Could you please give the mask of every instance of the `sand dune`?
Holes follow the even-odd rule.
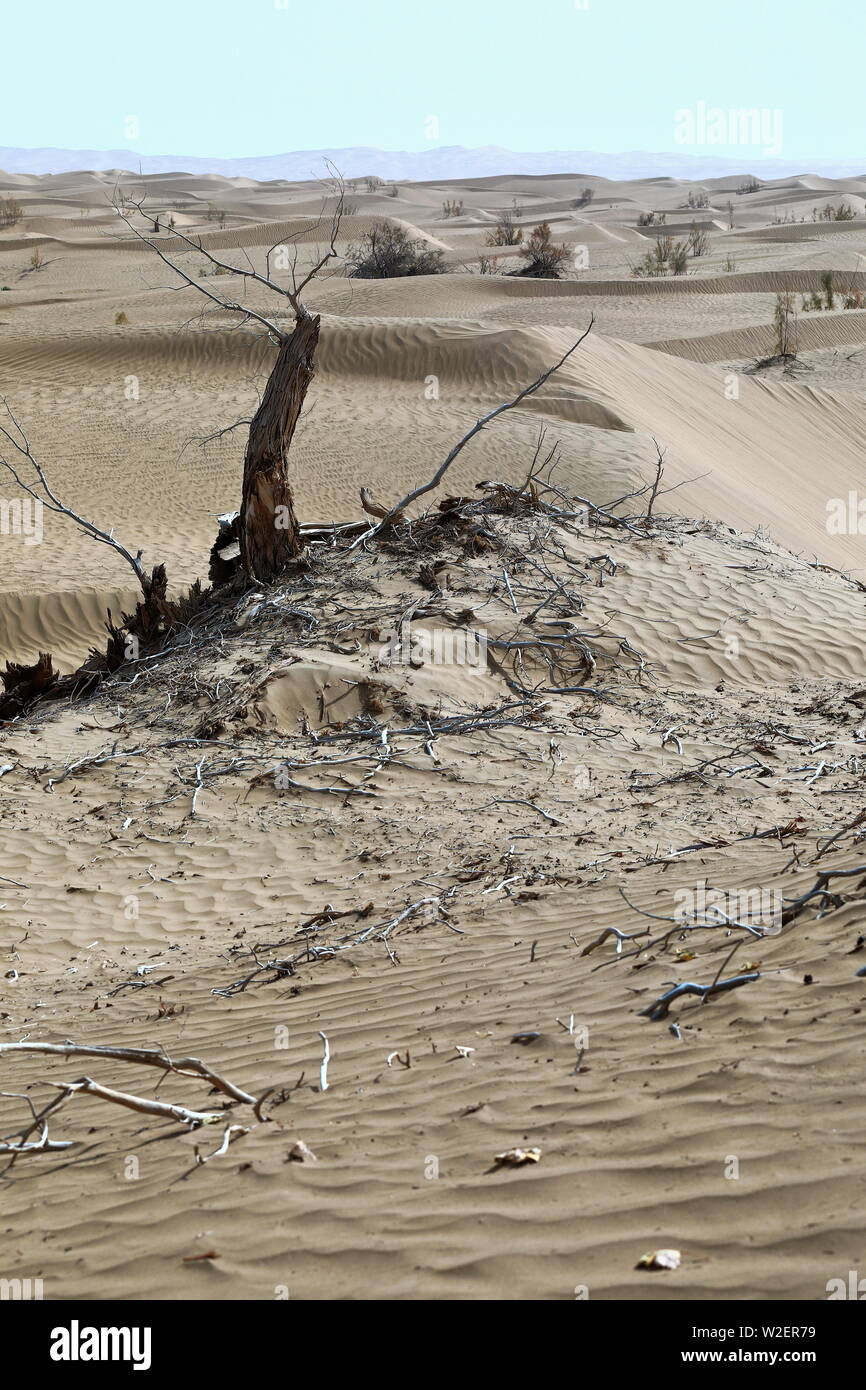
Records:
[[[488,438],[463,456],[452,484],[471,488],[481,475],[517,478],[525,466],[533,432],[541,422],[563,439],[563,476],[582,493],[609,494],[622,477],[612,439],[606,446],[611,472],[596,461],[587,466],[585,431],[636,434],[636,457],[650,462],[652,436],[668,448],[672,482],[687,485],[676,508],[744,527],[769,526],[785,545],[860,571],[864,557],[861,537],[828,537],[826,500],[847,495],[863,429],[863,403],[808,387],[741,378],[733,401],[724,372],[675,359],[713,361],[762,355],[771,349],[770,329],[763,328],[651,345],[655,350],[594,335],[552,381],[518,413],[523,426]],[[442,452],[477,416],[518,392],[568,349],[578,330],[510,327],[471,320],[325,317],[319,357],[318,402],[298,443],[299,484],[305,507],[323,513],[305,477],[327,482],[327,504],[346,519],[359,515],[355,479],[366,477],[373,489],[411,483],[412,465],[391,469],[391,447],[382,455],[383,422],[377,412],[361,423],[358,404],[386,392],[390,440],[407,439],[427,422],[433,447],[418,454],[429,472],[436,466],[436,439]],[[273,354],[263,338],[226,329],[171,334],[129,330],[0,346],[0,365],[9,379],[26,381],[29,395],[64,393],[73,401],[87,381],[114,381],[116,387],[89,393],[108,436],[120,415],[133,430],[163,431],[180,380],[190,403],[188,441],[209,392],[237,396],[243,381],[260,378]],[[184,580],[202,573],[213,515],[231,503],[238,455],[229,443],[215,452],[184,449],[181,478],[177,478],[178,449],[147,455],[147,554],[159,547],[182,498],[188,548],[168,550]],[[122,475],[111,481],[108,459],[95,475],[92,454],[87,467],[59,471],[55,478],[104,516],[107,504],[133,527],[137,503]],[[803,349],[866,341],[863,312],[808,317],[800,323]],[[335,430],[354,418],[351,443],[338,457],[332,452]],[[131,378],[147,383],[139,401],[123,401],[123,382]],[[81,545],[69,528],[62,537],[71,563]],[[202,482],[219,459],[217,490],[202,493]],[[27,565],[28,549],[20,545],[9,561]],[[799,480],[794,498],[785,481],[795,474]],[[819,475],[811,465],[816,455],[823,460]],[[638,464],[632,453],[628,477]]]
[[[122,614],[133,611],[139,595],[137,588],[128,588],[94,592],[83,589],[31,594],[4,594],[0,611],[0,651],[4,656],[32,660],[39,651],[51,650],[58,670],[73,671],[91,649],[104,647],[108,615],[118,624]]]
[[[39,887],[6,893],[32,926],[14,954],[21,980],[5,1005],[10,1029],[80,1035],[82,990],[89,1003],[153,965],[158,991],[121,990],[85,1018],[89,1042],[158,1042],[173,1055],[192,1047],[256,1094],[276,1080],[292,1093],[230,1151],[192,1174],[194,1135],[149,1144],[154,1132],[85,1097],[66,1123],[82,1152],[19,1164],[3,1202],[8,1236],[57,1297],[101,1298],[107,1281],[120,1298],[261,1299],[285,1285],[309,1298],[573,1299],[575,1284],[589,1284],[594,1299],[823,1298],[826,1277],[856,1259],[863,1233],[862,1199],[850,1152],[863,1125],[856,1079],[859,991],[848,950],[863,922],[856,902],[760,944],[760,980],[703,1010],[678,1006],[679,1039],[637,1014],[670,980],[715,974],[722,958],[708,935],[691,961],[668,950],[636,972],[610,954],[580,955],[605,926],[637,931],[642,919],[615,892],[656,913],[702,875],[723,886],[766,884],[791,896],[813,880],[808,868],[780,877],[780,865],[833,825],[829,802],[790,771],[803,756],[776,741],[770,781],[723,780],[708,803],[671,786],[628,798],[636,757],[651,780],[683,765],[650,728],[661,712],[687,723],[686,762],[716,754],[728,731],[785,718],[793,680],[804,709],[821,694],[843,703],[862,672],[855,637],[862,594],[723,529],[641,543],[607,534],[620,577],[587,592],[587,624],[616,609],[617,631],[646,647],[656,672],[648,690],[612,685],[622,744],[561,699],[550,703],[543,727],[466,740],[440,739],[441,775],[410,751],[375,778],[375,810],[310,794],[281,795],[238,774],[214,786],[191,821],[184,789],[201,749],[159,751],[164,729],[147,733],[148,753],[76,776],[45,796],[19,735],[0,842],[8,876]],[[261,700],[281,731],[280,748],[295,747],[299,716],[352,717],[352,681],[368,672],[375,645],[349,661],[312,647],[264,660],[275,634],[251,624],[216,656],[197,657],[196,679]],[[448,926],[429,914],[392,940],[396,965],[373,945],[299,967],[293,977],[226,998],[215,995],[244,970],[238,940],[280,940],[327,900],[335,911],[373,902],[373,923],[453,881]],[[139,696],[128,688],[48,721],[37,756],[53,769],[128,739]],[[688,1257],[662,1288],[633,1267],[640,1251],[675,1242]],[[20,1056],[9,1067],[16,1091],[70,1075],[70,1063]],[[731,1219],[724,1164],[737,1154],[744,1186],[736,1192],[761,1240],[744,1246]],[[537,1170],[492,1172],[492,1155],[521,1140],[543,1149]],[[398,701],[429,702],[428,671],[387,673]],[[260,749],[268,727],[234,712],[235,754]],[[803,827],[783,848],[773,840],[723,842],[801,816]],[[53,1241],[32,1232],[32,1205],[50,1182]],[[551,808],[564,828],[494,801],[519,794]],[[398,600],[407,580],[376,558],[379,596]],[[480,694],[465,671],[451,672],[451,696],[472,709]],[[571,1012],[590,1037],[578,1075],[566,1025]],[[322,1028],[331,1041],[330,1091],[315,1088]],[[830,712],[798,716],[815,741],[835,729]],[[287,1149],[301,1137],[319,1158],[315,1166],[286,1163]],[[670,866],[663,889],[641,856],[661,853]],[[586,534],[569,553],[582,566],[601,538]],[[194,1102],[198,1087],[173,1080],[160,1093]],[[194,728],[202,708],[174,714],[173,734]],[[126,1181],[117,1154],[139,1156],[140,1181]],[[552,737],[566,754],[551,776],[543,763]],[[666,857],[697,840],[713,841],[695,858]],[[127,1067],[124,1084],[145,1091],[153,1079]],[[590,780],[592,796],[573,796],[574,767]],[[162,706],[178,672],[142,700]],[[97,1059],[87,1065],[109,1083],[117,1069]],[[737,663],[723,654],[732,632],[741,639]],[[525,1049],[510,1040],[526,1028],[540,1036]],[[183,1259],[208,1249],[217,1257],[196,1266]],[[288,1044],[274,1051],[274,1027],[287,1028]],[[31,997],[51,996],[32,1024]],[[472,576],[482,590],[493,574],[481,565]],[[43,834],[21,833],[38,812]],[[623,817],[623,796],[644,806]]]
[[[866,178],[831,181],[802,175],[738,195],[739,179],[616,181],[569,175],[398,185],[398,197],[352,189],[333,274],[309,289],[322,321],[316,378],[292,450],[292,486],[305,523],[361,518],[360,486],[389,504],[426,479],[474,422],[539,377],[598,316],[594,332],[543,389],[476,436],[430,501],[506,496],[485,482],[523,483],[539,442],[560,443],[555,485],[632,521],[576,515],[567,525],[513,501],[343,556],[316,539],[306,565],[274,590],[236,595],[191,617],[173,649],[128,665],[87,700],[42,705],[0,728],[1,1039],[71,1038],[197,1055],[268,1104],[226,1111],[246,1131],[214,1158],[224,1126],[189,1133],[79,1095],[51,1127],[76,1147],[20,1160],[3,1183],[9,1266],[46,1279],[46,1297],[271,1300],[279,1288],[304,1299],[570,1300],[586,1284],[593,1299],[821,1300],[829,1277],[863,1265],[860,935],[866,919],[861,879],[767,937],[717,931],[636,938],[700,885],[797,898],[823,867],[862,863],[863,645],[866,532],[828,529],[828,505],[863,490],[866,310],[800,313],[797,372],[744,370],[772,350],[775,295],[817,292],[828,269],[837,287],[866,290]],[[24,207],[21,222],[0,232],[0,384],[61,498],[168,570],[173,594],[206,574],[217,514],[237,507],[245,438],[275,351],[264,336],[184,286],[106,209],[117,175],[0,176]],[[71,671],[136,598],[131,570],[63,517],[46,513],[41,545],[16,532],[9,479],[0,486],[0,658],[28,662],[47,649]],[[263,269],[268,247],[294,236],[303,267],[317,255],[320,185],[174,174],[142,178],[152,208],[237,268]],[[346,279],[345,248],[383,216],[445,253],[448,274],[387,281]],[[504,248],[498,274],[479,274],[491,226],[516,203],[521,227],[549,218],[559,239],[590,253],[559,282],[519,278],[520,247]],[[635,279],[630,266],[656,239],[638,214],[664,209],[663,235],[705,221],[711,245],[682,278]],[[163,233],[159,242],[201,286],[289,320],[286,306],[234,275],[202,277],[208,258]],[[88,1060],[96,1080],[189,1105],[216,1104],[205,1086]],[[703,1005],[688,996],[657,1022],[640,1013],[673,982],[712,981],[736,944],[733,966],[757,977]],[[84,1063],[4,1054],[2,1091],[42,1097]],[[858,205],[853,223],[771,224],[775,211],[848,198]],[[682,1268],[655,1276],[634,1268],[641,1253],[663,1245],[684,1250]],[[493,1156],[520,1143],[543,1149],[537,1166],[496,1168]],[[660,496],[616,503],[656,477],[657,447],[665,454]],[[560,668],[561,648],[580,639],[595,663]],[[329,1090],[319,1089],[322,1031],[332,1049]],[[0,1133],[21,1122],[20,1101],[5,1097]],[[478,661],[452,652],[481,633],[487,645]],[[408,626],[414,645],[395,662],[392,644]],[[715,206],[689,209],[688,194],[707,190]],[[319,1161],[288,1161],[301,1138]]]
[[[714,362],[736,357],[754,361],[772,354],[774,350],[774,330],[771,324],[752,326],[745,330],[676,340],[670,339],[648,345],[668,354],[702,362]],[[839,313],[824,313],[811,317],[801,317],[798,324],[798,340],[800,351],[807,352],[818,348],[835,347],[866,343],[866,313],[862,309]]]

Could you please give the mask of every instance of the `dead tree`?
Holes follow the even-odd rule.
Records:
[[[245,454],[240,514],[230,534],[238,542],[240,566],[250,580],[265,584],[274,580],[302,553],[303,546],[288,475],[288,454],[314,371],[321,318],[309,312],[301,297],[304,290],[337,255],[336,245],[344,209],[345,190],[342,179],[331,171],[337,199],[330,221],[327,249],[300,279],[297,271],[299,233],[272,244],[267,253],[264,274],[256,271],[247,255],[248,266],[235,266],[219,259],[198,239],[175,228],[173,238],[202,255],[215,266],[263,287],[287,300],[294,315],[294,330],[287,334],[276,322],[245,305],[218,295],[190,275],[136,224],[135,214],[125,211],[129,204],[115,189],[114,206],[131,231],[179,276],[220,309],[263,326],[279,351],[251,425]],[[293,244],[290,287],[280,286],[271,276],[271,259],[276,249]],[[212,576],[223,580],[230,575],[232,566],[221,557],[212,564]],[[144,220],[143,199],[133,205]],[[324,221],[324,214],[311,230],[315,231]]]
[[[304,401],[314,374],[314,361],[320,333],[320,318],[304,312],[298,316],[294,332],[283,340],[259,407],[252,421],[245,455],[239,533],[241,563],[248,576],[262,582],[269,582],[285,570],[286,566],[302,549],[299,524],[294,511],[292,490],[288,478],[288,453]]]

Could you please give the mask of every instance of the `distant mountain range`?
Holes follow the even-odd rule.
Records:
[[[435,147],[419,152],[393,152],[367,147],[303,151],[260,157],[226,159],[180,155],[139,155],[129,150],[69,150],[57,148],[26,149],[0,146],[0,170],[17,174],[46,175],[85,170],[142,172],[149,175],[180,172],[196,175],[212,174],[265,182],[273,180],[306,181],[322,177],[329,161],[348,179],[375,175],[387,180],[436,181],[515,175],[585,174],[616,180],[661,177],[697,179],[749,173],[768,180],[806,172],[832,178],[864,175],[866,159],[799,161],[753,158],[748,149],[731,158],[699,154],[634,152],[609,154],[587,151],[515,152],[496,146],[473,148],[458,146]]]

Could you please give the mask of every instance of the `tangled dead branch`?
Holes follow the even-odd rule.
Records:
[[[579,348],[591,332],[596,318],[591,314],[589,325],[578,340],[565,352],[561,358],[509,401],[498,406],[476,421],[475,425],[455,444],[429,481],[415,488],[384,513],[377,525],[372,527],[353,543],[353,547],[367,542],[390,529],[396,519],[402,518],[409,506],[423,496],[439,487],[445,475],[465,447],[492,422],[502,415],[518,407],[530,396],[536,393],[565,363]]]
[[[213,989],[213,994],[228,998],[242,992],[254,981],[265,984],[294,975],[299,964],[332,957],[344,951],[374,940],[386,942],[397,929],[427,908],[431,910],[424,925],[430,925],[448,915],[441,904],[455,892],[453,888],[446,894],[417,900],[384,922],[375,923],[360,930],[331,938],[325,943],[316,943],[313,938],[331,927],[337,917],[354,914],[320,914],[297,928],[296,935],[304,938],[303,947],[286,956],[269,955],[263,959],[264,953],[291,944],[288,940],[271,945],[233,948],[230,954],[235,959],[251,958],[255,963],[254,968],[227,986]],[[365,916],[370,908],[366,908],[353,915]]]
[[[144,1114],[177,1121],[192,1128],[218,1123],[225,1118],[225,1108],[217,1110],[192,1109],[184,1105],[147,1098],[110,1088],[86,1076],[70,1082],[52,1083],[60,1093],[38,1111],[29,1097],[18,1093],[2,1093],[5,1097],[25,1100],[30,1110],[30,1120],[20,1129],[4,1136],[0,1143],[0,1153],[11,1155],[7,1171],[21,1155],[62,1150],[72,1146],[75,1141],[49,1139],[48,1119],[76,1095],[82,1094]],[[159,1049],[85,1045],[67,1041],[60,1043],[26,1041],[0,1045],[0,1056],[18,1054],[95,1058],[155,1068],[166,1074],[206,1081],[212,1089],[226,1095],[228,1105],[240,1104],[252,1107],[257,1119],[261,1120],[261,1104],[266,1096],[256,1097],[215,1072],[198,1058],[190,1057],[171,1058]],[[38,1139],[30,1138],[38,1130]]]

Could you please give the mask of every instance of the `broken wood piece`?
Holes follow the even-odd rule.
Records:
[[[666,1017],[671,1003],[676,999],[686,994],[697,995],[704,1000],[716,994],[728,991],[760,978],[760,972],[754,971],[706,986],[691,982],[685,982],[674,987],[646,1008],[639,1011],[640,1016],[646,1016],[655,1022]]]

